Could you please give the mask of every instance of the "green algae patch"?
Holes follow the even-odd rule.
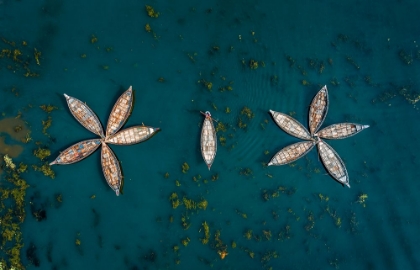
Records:
[[[0,232],[1,238],[0,257],[4,259],[0,260],[1,265],[0,269],[25,269],[21,261],[21,251],[24,245],[22,236],[21,227],[26,215],[25,210],[25,202],[26,190],[29,186],[20,174],[26,171],[23,169],[25,165],[21,163],[17,169],[6,168],[5,180],[0,189]],[[10,158],[9,162],[14,164],[13,160]]]

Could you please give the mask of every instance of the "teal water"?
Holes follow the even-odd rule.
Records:
[[[1,111],[5,117],[13,117],[20,112],[31,128],[33,140],[14,162],[37,163],[32,154],[37,141],[51,149],[50,162],[64,149],[77,142],[95,137],[72,117],[65,102],[63,92],[85,102],[95,111],[104,126],[116,98],[131,85],[136,90],[134,110],[125,127],[143,124],[161,128],[161,132],[148,141],[134,146],[111,146],[121,163],[125,178],[123,195],[117,197],[105,182],[99,163],[99,151],[79,163],[52,167],[57,175],[53,181],[32,170],[24,176],[30,187],[27,191],[26,218],[22,226],[24,247],[20,258],[27,269],[270,269],[416,269],[420,263],[416,249],[420,239],[417,232],[420,220],[417,210],[419,203],[418,140],[419,128],[415,123],[420,113],[414,101],[420,84],[419,26],[415,21],[420,5],[418,1],[273,1],[151,1],[26,1],[0,0],[0,36],[9,41],[14,41],[29,61],[29,68],[40,77],[26,77],[23,67],[12,68],[15,62],[6,57],[0,58]],[[368,124],[370,128],[351,138],[329,142],[344,161],[350,176],[351,189],[342,187],[327,175],[314,150],[291,166],[269,167],[264,166],[278,150],[298,140],[279,130],[268,113],[269,109],[291,114],[307,127],[308,105],[322,85],[328,85],[330,100],[329,112],[323,126],[346,121]],[[229,130],[217,134],[226,138],[226,146],[220,145],[210,173],[202,159],[199,146],[200,126],[203,120],[200,111],[210,110],[214,117],[227,125]],[[173,193],[196,200],[207,199],[207,210],[185,210],[183,204],[174,210],[168,197]],[[52,104],[60,108],[50,114],[54,122],[48,132],[52,138],[42,135],[42,122],[48,115],[37,107],[43,104]],[[223,261],[218,256],[214,235],[218,229],[229,254]],[[201,224],[206,221],[212,234],[208,245],[200,243],[204,235]],[[256,115],[248,121],[239,113],[245,105]],[[152,5],[159,14],[158,18],[147,17],[145,4]],[[46,210],[46,219],[39,221],[31,214],[34,209]],[[288,190],[266,201],[262,195],[274,193],[281,186]],[[33,56],[34,47],[41,52],[39,67]],[[369,195],[364,206],[356,201],[361,194]],[[185,231],[181,224],[183,215],[191,226]],[[247,125],[246,130],[237,127],[239,116]],[[185,175],[180,168],[185,161],[191,167]],[[250,60],[260,61],[255,71],[249,67]],[[200,82],[204,80],[213,84],[211,92]],[[250,229],[253,235],[248,241],[243,235]],[[241,174],[247,167],[253,172],[248,176]],[[188,237],[190,241],[186,247],[180,241]],[[154,33],[144,31],[148,22]],[[13,47],[3,41],[0,49]],[[58,194],[62,194],[62,203],[55,201]],[[232,91],[218,90],[231,85]],[[201,176],[197,183],[192,180],[197,175]],[[96,44],[91,42],[93,34],[97,39]],[[6,135],[6,142],[15,143]],[[319,193],[330,200],[321,200]],[[20,93],[16,98],[13,87]]]

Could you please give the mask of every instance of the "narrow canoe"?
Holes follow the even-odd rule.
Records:
[[[348,173],[345,167],[344,163],[332,147],[320,139],[317,144],[319,155],[324,166],[328,172],[335,180],[344,185],[350,187],[349,182],[349,178]]]
[[[122,175],[120,165],[118,160],[110,148],[103,142],[102,143],[101,156],[101,160],[102,170],[105,178],[109,186],[115,191],[117,196],[119,196],[122,179]]]
[[[144,141],[150,138],[157,133],[160,129],[146,126],[135,126],[122,130],[117,133],[106,138],[105,142],[107,143],[119,145],[130,145],[139,143]]]
[[[277,165],[275,166],[284,165],[293,162],[307,154],[314,147],[316,143],[315,141],[306,141],[302,142],[299,142],[288,146],[282,149],[277,153],[275,155],[268,164],[268,166]]]
[[[73,97],[64,94],[70,111],[77,121],[87,129],[102,138],[104,138],[103,129],[101,123],[96,115],[86,104],[79,100]]]
[[[365,129],[369,128],[369,125],[364,125],[352,123],[337,123],[339,124],[334,124],[324,128],[314,135],[320,137],[324,139],[342,139],[350,137],[355,135]]]
[[[206,111],[205,114],[205,118],[202,126],[201,137],[201,150],[203,158],[207,165],[209,170],[210,170],[211,167],[215,158],[217,150],[217,140],[216,133],[211,116],[210,112]]]
[[[325,85],[315,96],[312,101],[310,106],[309,113],[309,130],[311,135],[315,134],[322,124],[327,114],[328,110],[329,101],[327,88]]]
[[[133,93],[131,85],[128,90],[127,90],[119,97],[112,110],[108,119],[106,131],[106,137],[111,136],[118,132],[124,124],[125,124],[131,113],[132,108],[133,104]]]
[[[310,134],[305,127],[289,115],[271,110],[270,111],[270,112],[274,120],[279,127],[287,133],[295,137],[306,140],[310,140],[311,139],[311,135]]]
[[[52,165],[57,164],[62,165],[71,164],[82,160],[87,157],[95,151],[101,144],[101,140],[99,139],[92,139],[90,140],[86,140],[73,145],[67,148],[67,149],[60,153],[60,155],[52,162],[49,164]]]

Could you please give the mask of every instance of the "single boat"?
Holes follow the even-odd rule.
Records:
[[[99,139],[90,139],[92,140],[88,140],[82,141],[71,146],[66,149],[62,152],[60,154],[54,161],[49,164],[51,165],[56,165],[54,164],[62,165],[71,164],[79,161],[87,157],[93,153],[101,144],[101,140]]]
[[[134,97],[131,85],[128,90],[127,90],[119,97],[114,106],[109,116],[107,125],[106,134],[106,138],[113,135],[119,131],[124,124],[125,124],[131,113],[133,104]]]
[[[86,104],[79,100],[66,94],[64,94],[69,108],[71,113],[76,119],[80,124],[90,131],[104,139],[103,129],[101,123],[96,115]]]
[[[277,125],[284,131],[290,135],[305,140],[311,140],[311,135],[303,125],[299,123],[299,122],[290,116],[286,114],[270,110],[270,112]]]
[[[309,130],[311,135],[315,134],[322,124],[326,116],[328,111],[329,101],[327,88],[325,85],[315,96],[312,101],[310,105],[309,114]]]
[[[316,142],[312,140],[313,141],[306,141],[300,142],[287,146],[282,149],[277,153],[275,155],[268,164],[268,166],[274,165],[278,166],[280,165],[284,165],[293,162],[307,154],[311,149],[315,146]]]
[[[215,158],[217,150],[217,138],[215,129],[213,124],[213,120],[210,112],[206,111],[205,113],[201,112],[205,117],[204,121],[203,122],[201,134],[201,150],[203,158],[207,165],[209,170],[210,170],[211,167]]]
[[[317,133],[313,135],[325,139],[342,139],[350,137],[355,135],[363,130],[370,127],[368,126],[370,125],[366,125],[351,123],[341,123],[337,124],[334,124],[324,128]]]
[[[115,155],[112,151],[106,144],[107,143],[102,142],[101,155],[101,160],[102,170],[105,178],[108,184],[115,192],[117,196],[119,196],[122,179],[123,178],[120,167],[119,162]]]
[[[338,155],[334,149],[326,143],[319,138],[317,144],[319,154],[321,158],[322,163],[328,172],[335,180],[344,185],[350,188],[349,180],[349,176],[343,161]]]
[[[105,142],[108,143],[118,145],[130,145],[139,143],[144,141],[150,138],[157,133],[160,129],[146,126],[135,126],[128,128],[118,132],[118,133],[106,137]]]

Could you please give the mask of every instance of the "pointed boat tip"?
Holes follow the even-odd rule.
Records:
[[[64,95],[66,99],[70,98],[65,92]]]
[[[345,183],[345,185],[349,188],[351,188],[349,183]]]
[[[365,129],[370,127],[370,125],[363,125],[364,130]]]
[[[132,91],[132,87],[131,84],[127,90],[128,91]]]
[[[52,161],[54,162],[49,163],[50,166],[57,164],[56,161]]]
[[[274,112],[274,111],[270,109],[269,112],[269,113],[273,114]]]

